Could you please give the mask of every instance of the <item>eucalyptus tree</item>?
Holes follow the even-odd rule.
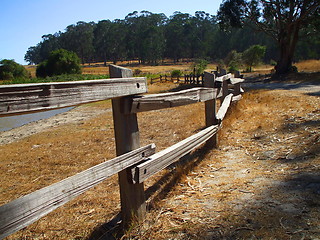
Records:
[[[241,27],[245,25],[249,25],[256,29],[264,32],[274,39],[278,45],[279,53],[276,69],[276,73],[281,74],[289,72],[292,68],[292,64],[295,50],[297,45],[300,33],[303,33],[303,29],[307,28],[319,18],[320,4],[319,0],[224,0],[218,12],[218,19],[223,29],[229,26],[236,27]]]
[[[112,31],[111,33],[112,27],[112,22],[109,20],[103,20],[98,22],[94,31],[94,41],[95,55],[97,59],[103,59],[105,67],[108,59],[110,59],[110,42]]]
[[[66,30],[61,36],[61,42],[62,48],[75,52],[80,57],[83,64],[87,62],[90,62],[94,54],[93,40],[94,36],[93,32],[94,32],[95,24],[96,23],[92,22],[87,23],[82,21],[80,21],[75,24],[67,26]]]
[[[176,12],[171,16],[170,16],[166,25],[165,30],[167,56],[175,60],[173,62],[178,62],[181,58],[190,56],[190,37],[189,32],[190,34],[191,15],[186,13]]]
[[[141,11],[140,14],[136,11],[129,14],[125,17],[125,21],[128,31],[127,40],[127,44],[128,56],[132,58],[138,58],[140,63],[147,63],[155,64],[162,59],[165,47],[164,29],[164,25],[166,21],[166,16],[163,14],[158,14],[152,13],[148,11]]]

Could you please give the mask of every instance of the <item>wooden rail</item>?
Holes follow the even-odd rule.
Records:
[[[169,93],[155,94],[140,96],[136,95],[147,92],[146,78],[132,78],[132,71],[125,68],[110,65],[110,74],[113,79],[74,82],[35,84],[9,85],[0,86],[0,116],[19,114],[77,105],[84,103],[108,99],[112,98],[112,103],[117,157],[88,169],[66,179],[0,206],[0,239],[5,237],[27,226],[62,205],[113,175],[118,173],[120,192],[122,221],[124,227],[129,226],[133,219],[143,219],[146,212],[144,189],[143,184],[145,180],[205,143],[213,148],[218,146],[218,131],[232,101],[240,99],[242,90],[240,85],[243,80],[228,74],[218,77],[213,73],[205,72],[203,80],[204,87]],[[198,102],[205,102],[206,128],[162,151],[155,153],[155,144],[140,148],[138,123],[136,114],[140,112],[191,104]],[[222,102],[220,108],[217,112],[216,101],[219,97]]]

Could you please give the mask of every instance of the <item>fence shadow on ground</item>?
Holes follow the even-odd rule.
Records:
[[[148,211],[156,207],[157,203],[166,198],[170,191],[175,187],[176,183],[180,181],[182,177],[187,175],[189,173],[205,159],[207,155],[212,149],[211,149],[205,145],[202,148],[198,149],[191,153],[183,157],[178,161],[169,166],[170,171],[161,177],[155,184],[151,186],[145,191],[146,197],[148,203],[147,208]],[[107,222],[97,227],[91,234],[86,240],[112,240],[119,239],[123,236],[123,232],[121,230],[121,215],[119,212],[114,218]]]

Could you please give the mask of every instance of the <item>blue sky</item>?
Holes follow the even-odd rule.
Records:
[[[92,21],[97,22],[104,19],[124,19],[127,14],[136,11],[146,10],[155,13],[164,13],[168,17],[176,11],[193,14],[197,11],[204,11],[215,16],[222,0],[199,0],[195,1],[183,0],[171,1],[173,0],[141,0],[137,1],[123,0],[34,0],[30,1],[22,0],[1,0],[0,9],[0,59],[12,59],[21,64],[26,64],[24,61],[24,55],[30,46],[34,46],[41,41],[41,36],[47,34],[52,34],[59,31],[64,31],[66,27],[79,21],[83,21],[88,22]]]

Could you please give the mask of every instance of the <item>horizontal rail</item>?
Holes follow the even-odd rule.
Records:
[[[155,94],[151,94],[138,97],[133,97],[128,101],[132,101],[131,109],[125,110],[126,113],[130,112],[133,113],[155,110],[180,106],[191,104],[199,102],[204,102],[216,98],[217,94],[217,89],[209,88],[195,88],[191,89],[185,90],[169,93]]]
[[[4,205],[0,206],[0,239],[5,237],[27,226],[59,207],[71,200],[75,197],[83,193],[92,187],[100,183],[109,177],[131,166],[140,162],[155,152],[155,145],[151,144],[102,163],[88,169],[73,176],[24,196],[8,203]]]
[[[191,136],[168,148],[153,155],[144,162],[138,165],[132,169],[132,178],[135,183],[141,183],[151,176],[165,168],[174,162],[178,161],[182,157],[194,149],[198,147],[209,139],[216,133],[217,133],[221,125],[213,125],[203,130],[198,133]]]
[[[233,98],[233,94],[232,93],[228,95],[224,98],[224,99],[216,115],[216,118],[222,121],[226,114],[231,103]]]
[[[27,113],[29,112],[49,110],[53,109],[66,107],[113,98],[143,93],[147,92],[147,87],[146,78],[143,77],[139,78],[121,78],[97,80],[76,81],[68,82],[41,83],[29,84],[24,84],[4,85],[0,86],[0,117],[4,116]]]

